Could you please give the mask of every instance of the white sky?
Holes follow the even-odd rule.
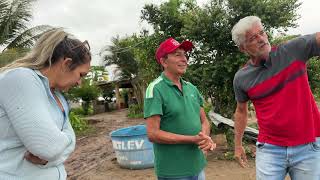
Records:
[[[97,65],[101,58],[97,55],[103,47],[110,44],[111,37],[118,35],[122,36],[129,35],[140,32],[143,27],[148,28],[149,26],[144,23],[141,23],[140,18],[142,7],[147,3],[157,3],[165,1],[163,0],[90,0],[92,1],[84,0],[37,0],[34,5],[32,26],[37,25],[46,24],[54,26],[63,27],[69,32],[73,34],[81,40],[88,40],[90,44],[92,53],[94,54],[92,64]],[[319,10],[320,4],[320,0],[299,0],[303,3],[298,12],[302,17],[297,21],[299,26],[295,29],[290,29],[289,34],[306,34],[313,33],[320,30],[320,15]],[[201,3],[209,1],[207,0],[198,0]]]

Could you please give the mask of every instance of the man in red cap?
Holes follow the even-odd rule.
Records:
[[[147,89],[144,104],[144,119],[146,117],[148,138],[154,143],[155,167],[156,174],[159,180],[168,180],[172,179],[179,180],[205,180],[204,169],[206,164],[205,155],[208,150],[213,150],[216,146],[209,136],[210,131],[210,127],[203,109],[203,99],[196,87],[189,82],[184,81],[181,77],[186,71],[188,65],[187,61],[186,52],[192,50],[193,44],[189,41],[185,41],[180,43],[171,37],[160,44],[156,52],[156,61],[163,66],[163,71],[161,75],[150,84]]]

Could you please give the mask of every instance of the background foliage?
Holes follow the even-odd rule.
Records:
[[[146,22],[152,26],[154,30],[153,34],[143,29],[139,35],[135,34],[121,38],[117,36],[114,40],[112,46],[107,50],[111,55],[105,58],[107,64],[113,63],[118,65],[119,69],[123,72],[123,77],[135,78],[139,86],[138,90],[143,94],[146,85],[159,75],[161,68],[157,64],[154,57],[156,48],[158,47],[159,43],[169,37],[173,37],[180,41],[185,39],[189,39],[194,43],[196,48],[189,55],[189,67],[184,78],[196,85],[207,99],[211,100],[214,111],[227,117],[231,117],[235,108],[236,103],[234,99],[233,88],[233,78],[238,69],[242,67],[246,62],[248,58],[242,53],[238,49],[232,41],[231,34],[231,30],[234,24],[240,19],[249,15],[255,15],[261,18],[271,41],[280,33],[285,34],[286,29],[296,26],[296,21],[299,17],[297,10],[301,4],[296,0],[212,0],[200,7],[195,0],[170,0],[159,5],[153,4],[149,4],[145,5],[141,12],[141,20]],[[285,41],[281,39],[277,41]]]

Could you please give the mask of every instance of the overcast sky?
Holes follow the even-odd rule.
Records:
[[[48,0],[37,0],[34,4],[33,18],[32,25],[37,25],[46,24],[54,26],[63,27],[69,32],[73,34],[81,40],[88,40],[91,46],[91,50],[94,55],[92,64],[97,64],[101,58],[97,55],[103,47],[110,44],[110,38],[118,35],[122,36],[129,35],[140,32],[141,28],[150,28],[145,23],[141,23],[140,18],[142,7],[147,3],[159,3],[160,0],[56,0],[52,1]],[[289,30],[290,34],[306,34],[320,31],[320,15],[319,10],[320,4],[320,0],[301,0],[303,3],[298,12],[302,17],[298,20],[299,27],[295,29]],[[206,0],[197,0],[201,3],[208,1]],[[162,3],[165,0],[161,0]]]

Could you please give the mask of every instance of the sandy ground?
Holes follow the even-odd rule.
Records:
[[[120,168],[117,162],[109,134],[111,131],[120,128],[144,123],[144,119],[130,119],[126,117],[127,111],[122,109],[121,111],[117,111],[100,114],[94,116],[88,117],[90,122],[95,128],[94,132],[90,133],[90,135],[79,137],[77,139],[77,144],[75,152],[71,156],[66,163],[66,167],[68,174],[68,179],[71,180],[145,180],[156,180],[153,168],[140,170],[131,170]],[[224,160],[224,155],[227,151],[225,139],[223,135],[219,135],[214,137],[213,137],[218,146],[214,152],[210,152],[207,158],[208,164],[205,170],[207,180],[255,180],[255,169],[254,160],[249,160],[250,168],[241,168],[238,164],[233,161],[228,160]]]

